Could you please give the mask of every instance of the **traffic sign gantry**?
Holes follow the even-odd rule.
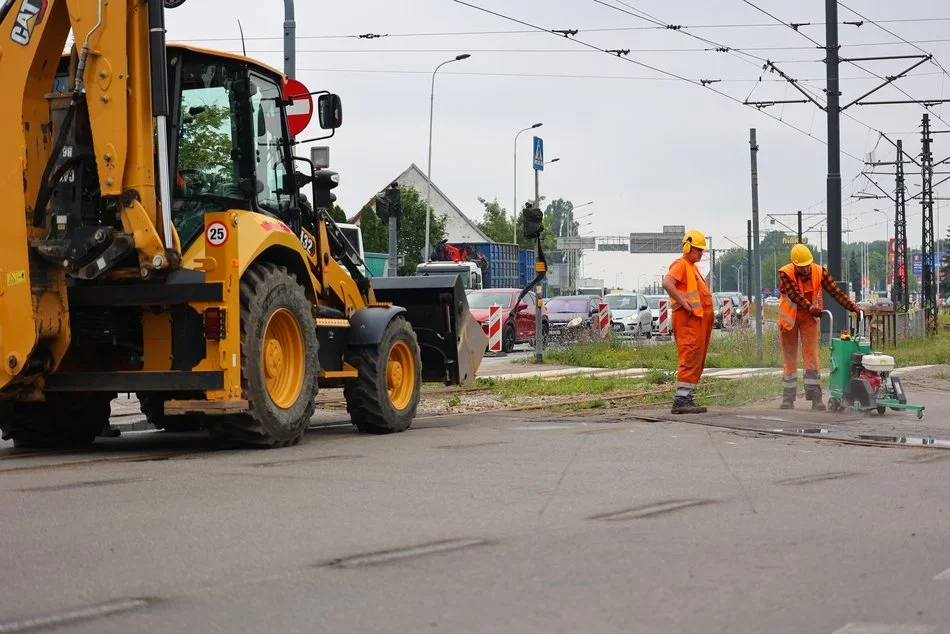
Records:
[[[543,144],[543,139],[539,137],[535,136],[533,140],[534,141],[533,148],[533,169],[543,171],[544,167]]]

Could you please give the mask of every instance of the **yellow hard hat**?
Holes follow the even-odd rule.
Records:
[[[683,247],[683,253],[686,254],[694,247],[698,249],[705,250],[707,247],[705,236],[702,232],[696,230],[692,230],[686,233],[682,241]]]
[[[791,250],[791,260],[794,265],[799,266],[810,266],[814,261],[813,255],[806,245],[802,244],[795,244]]]

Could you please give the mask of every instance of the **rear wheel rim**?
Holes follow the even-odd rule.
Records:
[[[396,410],[403,410],[410,404],[415,388],[415,362],[412,351],[406,342],[400,340],[395,342],[390,351],[387,359],[386,368],[387,391],[390,402]]]
[[[266,389],[269,396],[275,405],[282,409],[288,409],[293,406],[302,391],[305,372],[305,357],[302,333],[298,321],[290,310],[281,307],[271,315],[265,327],[261,353],[261,365],[263,369]]]

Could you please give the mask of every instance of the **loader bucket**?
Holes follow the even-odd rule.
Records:
[[[407,309],[406,318],[417,335],[421,352],[423,382],[442,382],[448,385],[466,385],[474,380],[487,346],[487,338],[481,326],[470,314],[467,299],[460,278],[456,275],[446,276],[395,277],[372,278],[372,285],[377,301],[389,303]]]

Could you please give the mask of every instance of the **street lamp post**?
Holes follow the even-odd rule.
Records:
[[[428,147],[428,154],[426,200],[425,245],[425,251],[422,258],[424,262],[428,261],[430,252],[430,225],[431,207],[430,203],[431,187],[433,121],[434,115],[434,87],[436,74],[441,67],[447,64],[467,59],[471,56],[467,53],[458,55],[454,58],[441,63],[435,69],[432,74],[430,94],[430,113]]]
[[[737,265],[729,265],[737,271],[737,291],[741,293],[742,285],[742,276],[743,264]]]
[[[885,220],[885,224],[884,265],[884,281],[885,289],[890,297],[890,286],[888,283],[889,271],[891,268],[889,264],[890,258],[890,252],[889,243],[890,237],[889,224],[889,220],[886,212],[878,208],[874,208],[873,211],[881,214]]]
[[[541,127],[544,123],[536,123],[528,127],[521,130],[516,134],[514,144],[514,165],[513,188],[514,199],[512,211],[513,217],[513,243],[517,244],[517,230],[518,216],[517,193],[517,141],[519,136],[524,132]]]

